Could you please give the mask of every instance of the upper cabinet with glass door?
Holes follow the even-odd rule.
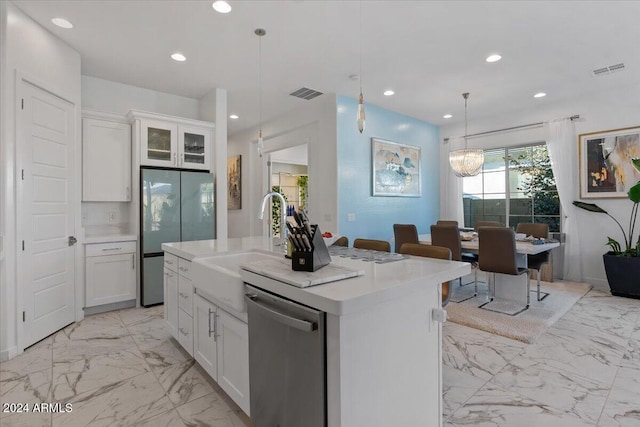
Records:
[[[140,160],[140,165],[187,169],[210,170],[212,162],[212,142],[214,125],[211,123],[131,110],[129,117],[135,124],[134,136],[139,136]]]
[[[181,168],[190,169],[196,169],[209,170],[210,166],[212,130],[209,129],[185,125],[179,125],[178,128],[179,135],[178,140],[179,162]]]

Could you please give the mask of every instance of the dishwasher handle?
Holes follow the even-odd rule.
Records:
[[[259,302],[256,294],[247,293],[245,296],[245,300],[247,304],[252,305],[256,308],[261,311],[262,314],[271,319],[278,322],[305,332],[312,332],[317,329],[317,323],[311,322],[286,315],[267,306]]]

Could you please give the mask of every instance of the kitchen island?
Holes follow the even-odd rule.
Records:
[[[400,261],[379,264],[333,256],[332,265],[363,272],[363,275],[316,286],[300,288],[252,271],[242,270],[238,273],[242,281],[255,287],[326,313],[326,407],[327,425],[333,427],[368,426],[437,426],[442,424],[441,323],[441,283],[470,273],[469,264],[456,262],[410,257]],[[165,252],[198,265],[205,258],[219,257],[219,264],[224,264],[225,256],[234,253],[248,252],[265,255],[280,251],[269,239],[249,238],[163,244]],[[212,288],[205,276],[191,282],[193,293],[203,295],[224,311],[228,310],[235,318],[246,321],[246,313],[231,301],[225,302],[216,299],[216,289]],[[197,345],[192,339],[178,340],[197,355]],[[165,312],[169,324],[173,321],[167,310],[170,301],[165,299]],[[239,406],[248,413],[248,400]],[[197,326],[191,329],[197,342]],[[237,355],[238,359],[246,360],[244,355]],[[198,322],[194,312],[193,323]],[[246,393],[240,398],[247,399]]]

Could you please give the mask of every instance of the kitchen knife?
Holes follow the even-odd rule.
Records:
[[[310,243],[309,239],[306,234],[302,234],[302,239],[305,246],[308,251],[312,251],[312,247]]]

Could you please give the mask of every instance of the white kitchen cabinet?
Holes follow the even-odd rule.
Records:
[[[114,242],[106,243],[87,244],[85,252],[86,284],[85,307],[92,307],[136,299],[136,281],[137,271],[136,242]]]
[[[166,267],[164,269],[164,318],[171,334],[173,336],[177,339],[178,335],[178,277],[177,273]]]
[[[194,297],[194,357],[205,370],[245,413],[249,414],[250,410],[249,390],[248,327],[247,323],[238,319],[216,305],[197,294]]]
[[[164,314],[165,320],[173,337],[177,340],[190,355],[193,356],[194,343],[193,334],[193,297],[194,291],[190,277],[190,261],[165,252],[164,259]]]
[[[82,122],[83,173],[82,190],[82,201],[109,201],[126,202],[131,201],[131,124],[88,117],[83,117]]]
[[[135,135],[140,151],[140,165],[147,166],[155,166],[188,169],[207,170],[211,169],[212,154],[213,124],[205,122],[137,111],[131,111],[129,117],[136,125]]]

